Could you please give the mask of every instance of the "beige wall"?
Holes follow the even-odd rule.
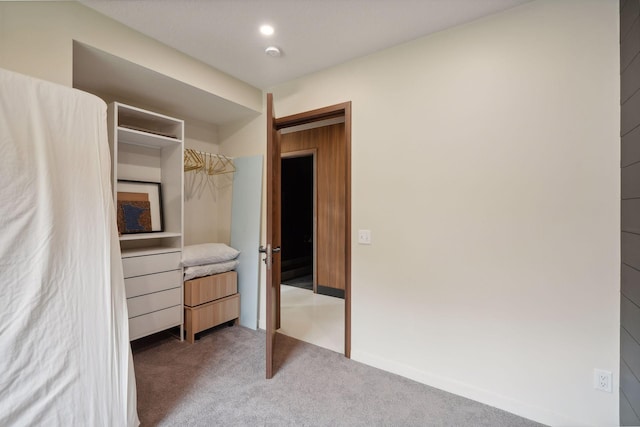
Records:
[[[261,91],[254,88],[177,51],[109,19],[76,2],[0,2],[0,67],[69,86],[73,83],[73,39],[82,42],[195,87],[255,110],[262,109]],[[231,187],[226,177],[216,178],[217,186],[202,193],[202,197],[185,200],[185,244],[190,244],[214,241],[229,243],[230,235]],[[117,99],[120,101],[185,119],[185,147],[215,153],[219,152],[216,126],[192,120],[175,111],[160,111],[135,99]],[[114,101],[109,94],[98,94],[107,102]]]
[[[76,40],[221,97],[259,112],[261,105],[260,90],[240,81],[110,19],[76,2],[0,2],[0,67],[72,87],[72,41]]]
[[[619,92],[617,2],[598,0],[535,1],[498,15],[400,46],[273,88],[276,113],[283,116],[346,101],[353,101],[352,358],[546,423],[560,425],[616,425],[618,412],[619,234]],[[221,129],[220,149],[264,153],[264,117],[240,130]],[[613,371],[615,393],[607,394],[593,389],[593,368]],[[357,246],[357,229],[372,229],[372,246]]]
[[[219,175],[202,179],[206,176],[202,173],[186,172],[185,178],[184,227],[184,241],[185,245],[213,242],[220,242],[229,244],[231,223],[232,175]],[[219,153],[218,138],[218,127],[188,119],[185,122],[185,147],[208,153]]]

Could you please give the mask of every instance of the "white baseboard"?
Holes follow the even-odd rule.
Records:
[[[533,405],[528,404],[514,399],[455,380],[443,377],[413,368],[413,367],[395,362],[364,352],[357,351],[352,349],[351,359],[367,365],[393,373],[441,390],[461,396],[511,413],[547,425],[578,425],[582,423],[570,420],[563,416]]]

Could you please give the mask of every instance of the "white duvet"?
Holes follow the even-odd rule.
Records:
[[[23,76],[0,69],[0,426],[137,426],[135,385],[128,335],[126,304],[110,184],[110,161],[106,129],[106,105],[99,98],[76,90]]]

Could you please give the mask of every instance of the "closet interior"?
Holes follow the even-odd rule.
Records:
[[[112,162],[112,184],[114,205],[116,210],[129,316],[129,335],[131,341],[162,331],[169,331],[193,344],[200,332],[225,323],[232,325],[239,322],[253,329],[257,327],[258,258],[255,252],[259,241],[259,210],[256,225],[231,224],[249,219],[232,216],[233,205],[243,202],[243,176],[250,174],[256,186],[254,173],[236,165],[236,159],[219,151],[218,129],[221,123],[257,116],[258,112],[82,43],[73,42],[73,87],[100,96],[109,106],[107,116]],[[253,231],[255,236],[239,238],[236,229]],[[243,301],[256,301],[255,306],[241,307]]]

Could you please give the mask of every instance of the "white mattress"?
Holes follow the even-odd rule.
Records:
[[[0,367],[0,426],[44,425],[49,426],[138,426],[133,368],[129,344],[125,293],[110,183],[110,161],[106,129],[106,105],[98,98],[88,94],[0,69]]]

